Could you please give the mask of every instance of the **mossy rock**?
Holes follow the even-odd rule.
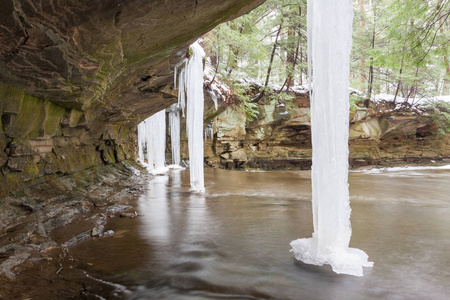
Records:
[[[70,113],[70,117],[69,126],[72,127],[76,127],[79,123],[84,114],[83,112],[75,109],[72,109]]]
[[[10,193],[14,194],[22,190],[23,190],[24,186],[22,178],[20,173],[8,173],[6,176]]]
[[[0,176],[0,199],[1,199],[8,196],[10,191],[9,183],[8,182],[5,176]]]
[[[108,146],[103,150],[101,152],[102,160],[107,164],[117,163],[116,162],[115,152],[113,147]]]
[[[1,104],[0,108],[3,113],[10,113],[17,114],[21,111],[22,103],[25,93],[21,90],[6,84],[0,83],[0,104]]]
[[[61,135],[61,125],[60,125],[63,118],[65,117],[66,111],[65,109],[57,105],[56,105],[49,101],[45,101],[45,116],[43,128],[44,130],[44,134],[47,136],[54,136]]]
[[[45,117],[45,110],[44,101],[40,99],[27,95],[23,96],[23,103],[21,108],[19,114],[15,115],[6,115],[8,119],[5,123],[4,130],[7,135],[12,136],[18,138],[28,137],[29,138],[36,138],[43,135],[43,124]]]

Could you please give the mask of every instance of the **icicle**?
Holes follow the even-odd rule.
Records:
[[[189,156],[190,164],[190,173],[191,191],[204,191],[204,179],[203,166],[204,162],[203,135],[203,115],[204,105],[203,82],[203,58],[206,54],[197,42],[191,45],[192,54],[185,70],[186,72],[186,96],[187,100],[186,117],[186,123],[188,139]]]
[[[169,114],[169,122],[171,142],[172,158],[172,165],[169,166],[169,168],[177,169],[182,168],[180,165],[181,161],[180,152],[180,109],[177,104],[173,104],[170,109]]]
[[[368,261],[368,256],[364,251],[349,247],[351,234],[349,193],[348,186],[348,134],[349,112],[349,55],[351,50],[353,9],[351,0],[340,1],[332,0],[309,0],[308,5],[308,58],[312,60],[314,83],[311,105],[311,119],[313,154],[312,179],[312,197],[314,232],[312,238],[296,240],[290,243],[296,258],[306,263],[319,265],[330,264],[335,272],[359,276],[363,276],[363,267],[369,267],[374,264]]]
[[[153,122],[152,130],[153,132],[152,137],[153,135],[153,149],[154,169],[152,173],[157,174],[164,174],[169,170],[165,165],[165,160],[166,138],[166,114],[164,109],[151,117]]]
[[[310,99],[310,104],[312,108],[313,103],[312,94],[312,83],[313,79],[312,74],[312,58],[313,38],[312,34],[313,22],[313,17],[314,19],[313,13],[314,1],[309,0],[308,2],[307,0],[307,56],[308,74],[308,78],[309,78],[308,82]]]
[[[199,44],[196,42],[190,46],[191,55],[189,59],[186,63],[186,67],[179,73],[179,94],[178,103],[184,114],[184,109],[186,105],[186,126],[188,139],[191,191],[204,191],[203,156],[203,112],[204,108],[203,79],[204,75],[203,70],[203,59],[205,53]],[[186,99],[187,103],[185,104]]]
[[[146,120],[145,120],[138,125],[138,160],[142,165],[146,164],[146,159],[145,159],[147,143],[147,124]]]
[[[206,143],[208,140],[213,141],[214,132],[213,123],[212,121],[205,126],[204,133],[204,139]]]
[[[213,100],[214,105],[216,112],[218,109],[218,101],[217,97],[213,91],[211,94],[212,101]]]
[[[183,59],[183,60],[174,66],[174,89],[178,88],[177,87],[177,82],[178,68],[180,68],[183,64],[187,62],[187,59]]]
[[[203,114],[204,106],[203,83],[204,79],[203,64],[203,59],[205,53],[199,44],[196,42],[190,46],[190,56],[189,60],[184,60],[178,64],[175,73],[178,73],[178,67],[185,63],[185,68],[180,71],[178,77],[178,105],[181,110],[184,118],[186,109],[186,126],[188,138],[189,159],[190,173],[191,191],[204,191],[203,156]]]
[[[181,109],[182,113],[182,116],[185,117],[185,109],[186,103],[185,99],[186,95],[185,87],[186,79],[186,73],[184,68],[180,73],[179,78],[178,97],[178,104]]]
[[[164,174],[169,170],[165,166],[165,137],[166,133],[165,110],[162,110],[143,121],[138,126],[138,159],[140,163],[147,167],[150,173],[155,174]]]
[[[186,97],[186,90],[185,92],[186,84],[186,67],[180,71],[178,78],[178,105],[180,108],[182,112],[182,116],[185,117]],[[187,59],[184,59],[184,60],[177,64],[175,68],[174,76],[176,76],[177,75],[177,71],[180,66],[186,63],[187,64],[188,63]],[[174,84],[175,86],[176,84],[176,79]]]

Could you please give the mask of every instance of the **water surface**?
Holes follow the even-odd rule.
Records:
[[[205,168],[206,194],[189,193],[189,171],[176,171],[167,176],[159,176],[149,182],[145,192],[137,203],[139,217],[135,219],[113,219],[107,227],[116,231],[116,237],[84,242],[70,250],[75,259],[83,263],[79,267],[93,278],[114,284],[116,291],[105,295],[103,291],[96,291],[99,296],[135,299],[448,299],[450,276],[450,169],[398,169],[373,172],[351,172],[349,176],[352,213],[353,234],[350,246],[364,250],[375,263],[374,268],[364,268],[364,277],[334,274],[329,266],[312,266],[296,261],[290,251],[289,243],[294,239],[310,237],[312,232],[311,191],[310,173],[305,171],[287,172],[239,172]]]

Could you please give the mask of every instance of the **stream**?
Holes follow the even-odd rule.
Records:
[[[151,180],[135,206],[139,217],[133,219],[113,218],[106,227],[115,231],[115,237],[91,240],[79,244],[69,249],[76,269],[81,270],[100,286],[86,287],[89,297],[111,299],[121,298],[128,299],[446,299],[450,293],[450,168],[402,168],[349,173],[353,233],[350,245],[364,250],[375,264],[373,268],[365,268],[363,277],[335,274],[330,267],[307,265],[294,259],[289,243],[296,238],[310,237],[313,230],[311,207],[311,190],[310,171],[256,172],[240,172],[205,168],[205,194],[189,192],[189,171],[173,171],[167,176],[158,176]],[[106,290],[99,287],[106,283],[112,288]]]

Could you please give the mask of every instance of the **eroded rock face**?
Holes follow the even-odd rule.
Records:
[[[135,157],[136,124],[156,112],[169,106],[175,101],[176,93],[173,89],[173,66],[188,54],[188,46],[200,36],[220,23],[238,16],[261,4],[262,0],[52,0],[5,0],[1,2],[0,19],[0,111],[2,122],[0,129],[0,198],[20,190],[37,179],[46,180],[65,174],[70,174],[103,163],[111,163]]]
[[[309,169],[311,165],[312,149],[311,140],[309,98],[307,93],[292,93],[293,98],[286,107],[280,106],[276,100],[271,101],[265,96],[258,104],[259,117],[252,122],[248,122],[243,112],[229,107],[214,119],[215,139],[205,143],[205,156],[209,165],[231,169],[244,169],[248,168],[265,169]],[[436,126],[430,116],[412,114],[412,111],[378,112],[361,108],[350,115],[349,142],[350,166],[355,167],[371,165],[390,165],[416,163],[429,163],[433,161],[450,161],[450,134],[438,134]]]
[[[28,94],[46,99],[66,108],[74,108],[85,111],[92,111],[96,118],[115,121],[134,120],[136,114],[148,116],[166,104],[164,88],[173,81],[172,70],[173,64],[186,54],[186,47],[194,40],[221,22],[238,16],[248,11],[264,1],[258,0],[128,0],[70,0],[58,1],[4,0],[0,13],[0,80],[19,87]]]

